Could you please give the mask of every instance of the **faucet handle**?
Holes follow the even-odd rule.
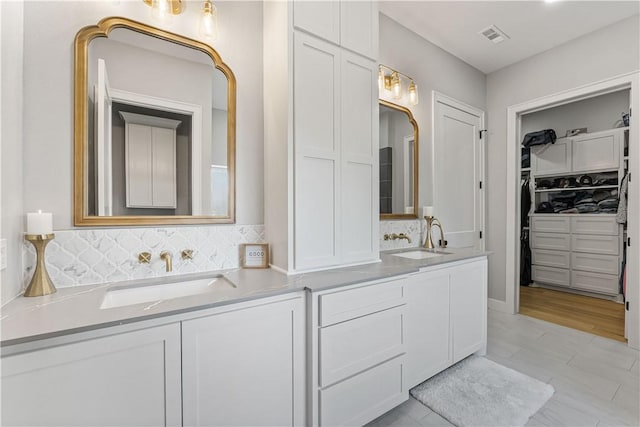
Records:
[[[142,264],[148,264],[151,262],[151,258],[152,254],[149,252],[142,252],[138,254],[138,262]]]
[[[181,253],[181,258],[184,260],[192,260],[193,258],[193,252],[195,252],[191,249],[183,249]]]

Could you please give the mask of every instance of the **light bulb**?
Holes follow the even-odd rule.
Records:
[[[384,72],[382,68],[379,68],[378,83],[379,92],[383,92],[382,91],[384,87]]]
[[[217,39],[218,37],[217,11],[215,7],[210,0],[206,0],[203,5],[203,10],[200,25],[200,32],[202,36],[213,41]]]
[[[151,5],[151,18],[157,21],[166,23],[170,22],[172,16],[171,9],[171,5],[169,0],[152,0]]]
[[[420,102],[419,101],[417,86],[412,80],[408,88],[408,101],[409,105],[416,105]]]
[[[392,95],[394,99],[400,99],[402,96],[402,91],[401,82],[399,76],[397,72],[392,73]]]

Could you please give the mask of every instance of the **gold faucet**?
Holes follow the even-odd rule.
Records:
[[[384,236],[384,240],[389,240],[406,239],[408,243],[411,243],[411,239],[410,238],[407,234],[403,233],[398,234],[394,233],[392,234],[385,234]]]
[[[164,251],[160,253],[160,258],[165,261],[166,267],[166,272],[171,272],[172,270],[172,255],[169,251]]]
[[[441,239],[438,245],[442,248],[446,248],[447,244],[442,226],[439,220],[433,216],[424,216],[427,224],[427,233],[423,247],[429,249],[433,249],[435,248],[434,244],[432,240],[432,227],[436,226],[440,229]]]

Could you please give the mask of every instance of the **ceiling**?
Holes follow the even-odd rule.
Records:
[[[489,73],[634,15],[640,14],[640,1],[557,1],[550,3],[542,1],[380,1],[380,12],[485,73]],[[478,33],[493,23],[511,38],[499,44],[493,44]],[[626,42],[623,40],[611,40],[612,44]]]

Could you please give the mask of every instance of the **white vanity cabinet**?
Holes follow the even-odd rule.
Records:
[[[176,323],[162,326],[105,336],[7,355],[3,348],[2,369],[2,426],[181,426],[180,325]]]
[[[379,258],[378,143],[377,36],[377,3],[372,1],[354,2],[296,2],[267,2],[263,11],[265,45],[269,45],[269,55],[265,55],[265,81],[271,82],[265,88],[265,196],[270,201],[265,209],[265,222],[273,250],[272,265],[286,271],[307,271],[329,267],[375,261]],[[341,31],[340,26],[363,19],[359,13],[366,15],[370,21],[366,29],[349,26],[349,30]]]
[[[486,349],[487,309],[487,260],[484,258],[460,262],[453,265],[445,265],[412,275],[407,280],[407,318],[405,326],[407,353],[404,381],[407,388],[415,386],[448,367],[475,352],[485,353]]]
[[[403,385],[402,373],[404,369],[406,348],[404,340],[404,326],[406,322],[406,276],[351,286],[346,288],[312,293],[309,330],[311,342],[310,367],[311,376],[310,393],[311,408],[308,425],[315,426],[350,426],[363,425],[408,399],[407,389]]]
[[[279,300],[249,308],[238,308],[182,322],[182,356],[183,420],[185,426],[304,426],[305,409],[304,379],[305,371],[304,323],[304,298],[299,296],[294,298]]]

